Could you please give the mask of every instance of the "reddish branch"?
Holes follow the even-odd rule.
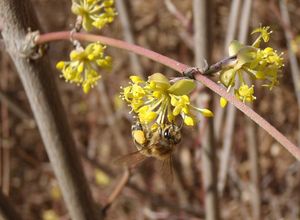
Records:
[[[232,104],[246,115],[252,120],[265,130],[297,159],[300,160],[300,150],[297,146],[292,143],[281,133],[268,122],[265,120],[253,110],[243,103],[237,99],[233,94],[227,93],[225,89],[221,87],[211,80],[203,75],[198,68],[194,68],[194,75],[196,79],[214,92],[228,100]],[[155,61],[165,65],[181,73],[185,72],[188,68],[189,69],[193,68],[188,66],[170,58],[157,53],[145,48],[135,45],[130,44],[123,41],[101,36],[97,35],[77,33],[72,34],[72,38],[82,41],[94,42],[98,41],[105,44],[118,48],[122,49],[147,57]],[[36,43],[41,44],[46,43],[51,41],[66,40],[70,40],[70,32],[66,31],[64,32],[55,32],[42,35],[37,39]]]

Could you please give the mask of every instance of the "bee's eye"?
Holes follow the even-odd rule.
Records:
[[[163,134],[163,137],[167,139],[171,139],[171,136],[170,129],[166,129]]]

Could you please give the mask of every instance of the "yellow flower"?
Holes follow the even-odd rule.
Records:
[[[70,61],[61,61],[57,63],[56,67],[61,71],[63,76],[67,82],[76,83],[74,84],[82,85],[83,91],[86,93],[94,86],[101,77],[99,73],[97,68],[106,68],[106,69],[111,67],[111,57],[104,55],[104,51],[105,47],[99,43],[91,43],[84,49],[82,48],[71,51],[70,56]]]
[[[257,97],[253,96],[254,92],[253,85],[250,87],[247,85],[243,85],[239,87],[240,88],[235,90],[235,94],[241,101],[245,102],[245,101],[249,102],[253,102],[253,100],[257,99],[255,98]]]
[[[171,105],[175,107],[173,110],[173,115],[176,116],[180,114],[180,113],[187,114],[189,113],[189,109],[188,107],[190,103],[189,97],[186,95],[179,96],[171,95]]]
[[[245,64],[242,68],[245,71],[259,80],[265,80],[267,83],[263,85],[267,87],[271,89],[279,83],[278,78],[278,74],[283,66],[284,66],[283,61],[282,54],[278,55],[276,50],[272,49],[274,48],[268,47],[262,50],[258,48],[255,54],[254,53],[253,60],[250,62]]]
[[[136,113],[141,123],[156,126],[163,125],[170,122],[175,123],[176,117],[181,117],[184,123],[189,126],[193,126],[197,120],[193,112],[198,112],[202,114],[206,117],[211,117],[214,115],[210,110],[197,108],[191,105],[188,95],[195,87],[196,85],[195,81],[190,79],[178,79],[175,83],[171,84],[167,78],[160,73],[155,73],[148,77],[147,81],[142,80],[139,76],[130,76],[131,81],[130,85],[122,89],[121,95],[122,99],[129,103],[129,105],[132,109],[132,111]]]
[[[252,80],[261,80],[265,81],[264,87],[271,89],[279,83],[278,78],[279,73],[284,65],[283,62],[282,53],[278,55],[277,51],[270,47],[267,47],[261,50],[260,45],[261,41],[268,42],[271,34],[270,27],[261,27],[254,30],[251,34],[259,33],[259,35],[252,45],[245,45],[235,40],[230,44],[229,48],[229,52],[231,56],[235,56],[236,58],[235,62],[231,62],[228,66],[224,67],[219,73],[220,84],[221,83],[226,87],[228,92],[233,88],[235,88],[235,93],[240,100],[248,102],[252,102],[256,98],[253,96],[254,92],[254,85],[250,86],[246,85],[244,78],[244,74],[248,74]],[[220,100],[220,105],[224,107],[227,103],[223,100]],[[237,88],[236,89],[237,85],[242,85]]]
[[[251,34],[259,33],[260,34],[253,44],[251,45],[258,48],[260,45],[262,39],[264,42],[268,42],[270,39],[270,34],[273,32],[268,30],[271,28],[268,26],[264,27],[260,27],[253,30]]]
[[[117,14],[113,6],[114,4],[114,0],[72,0],[72,12],[78,16],[81,16],[83,20],[83,28],[88,31],[95,27],[99,29],[103,28],[105,25],[112,22]]]

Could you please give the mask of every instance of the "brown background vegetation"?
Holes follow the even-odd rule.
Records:
[[[103,205],[122,174],[122,168],[114,165],[112,160],[135,150],[130,133],[131,121],[126,104],[120,104],[118,97],[121,85],[126,85],[128,77],[132,72],[127,52],[112,48],[107,48],[107,53],[113,57],[113,68],[110,73],[103,71],[102,83],[87,95],[83,94],[81,88],[64,82],[59,76],[59,72],[54,68],[57,61],[68,59],[68,51],[72,48],[69,42],[51,43],[48,53],[53,67],[53,77],[57,79],[61,95],[78,149],[81,153],[85,171],[95,200]],[[2,160],[3,169],[10,167],[10,178],[2,186],[9,186],[9,194],[17,209],[25,219],[41,219],[47,210],[53,210],[60,219],[69,219],[62,198],[58,193],[57,184],[38,131],[35,125],[27,98],[10,59],[3,49],[0,53],[0,77],[1,91],[27,115],[20,116],[0,102],[1,114],[1,136],[2,146],[10,149],[9,160]],[[130,181],[134,185],[125,188],[122,194],[115,202],[108,212],[108,219],[198,219],[203,207],[203,193],[201,176],[202,170],[200,159],[201,150],[198,141],[196,128],[184,128],[183,139],[174,155],[175,159],[175,180],[171,185],[166,182],[164,176],[155,167],[160,165],[153,160],[144,164],[135,172]],[[299,163],[264,131],[257,126],[258,147],[260,155],[259,160],[261,174],[260,185],[262,192],[262,215],[264,219],[300,219],[300,182]],[[292,141],[297,144],[298,122],[298,111],[288,59],[286,43],[280,17],[273,10],[272,1],[254,1],[250,24],[250,30],[262,24],[271,26],[273,32],[270,44],[279,51],[285,52],[285,66],[279,87],[270,92],[260,88],[256,90],[257,99],[253,108]],[[181,33],[189,31],[167,10],[163,1],[156,0],[150,1],[131,0],[129,9],[135,38],[137,44],[173,58],[187,64],[193,65],[194,59],[193,51],[182,37]],[[237,116],[228,179],[224,194],[221,199],[221,212],[224,219],[251,219],[251,188],[249,172],[250,169],[245,131],[245,116],[237,111]],[[70,13],[71,1],[61,0],[34,0],[36,11],[45,32],[69,30],[76,17]],[[223,58],[224,43],[230,9],[230,1],[217,0],[213,11],[214,19],[211,28],[213,32],[213,62]],[[157,71],[175,77],[175,72],[159,64],[144,58],[139,57],[145,77]],[[288,6],[291,17],[293,33],[300,34],[300,9],[299,1],[288,1]],[[102,30],[100,34],[121,39],[123,38],[122,26],[117,17],[114,23]],[[192,1],[172,0],[178,10],[189,19],[192,15]],[[102,172],[116,174],[105,179]],[[222,134],[217,146],[221,154]],[[104,167],[100,168],[90,161],[95,161]]]

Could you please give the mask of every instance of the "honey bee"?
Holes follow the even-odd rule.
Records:
[[[137,151],[123,157],[118,162],[125,163],[130,167],[134,167],[142,162],[151,157],[155,158],[163,162],[162,171],[171,176],[172,178],[172,152],[174,151],[175,147],[181,140],[181,128],[173,123],[166,124],[162,126],[159,126],[154,130],[150,128],[146,125],[142,125],[139,121],[132,125],[132,137],[136,147]]]
[[[181,141],[181,135],[180,128],[174,124],[168,124],[162,127],[158,127],[156,130],[152,131],[144,125],[143,125],[138,122],[132,126],[132,137],[135,144],[137,148],[138,152],[148,157],[153,157],[160,160],[164,160],[167,157],[173,152],[175,145]]]

